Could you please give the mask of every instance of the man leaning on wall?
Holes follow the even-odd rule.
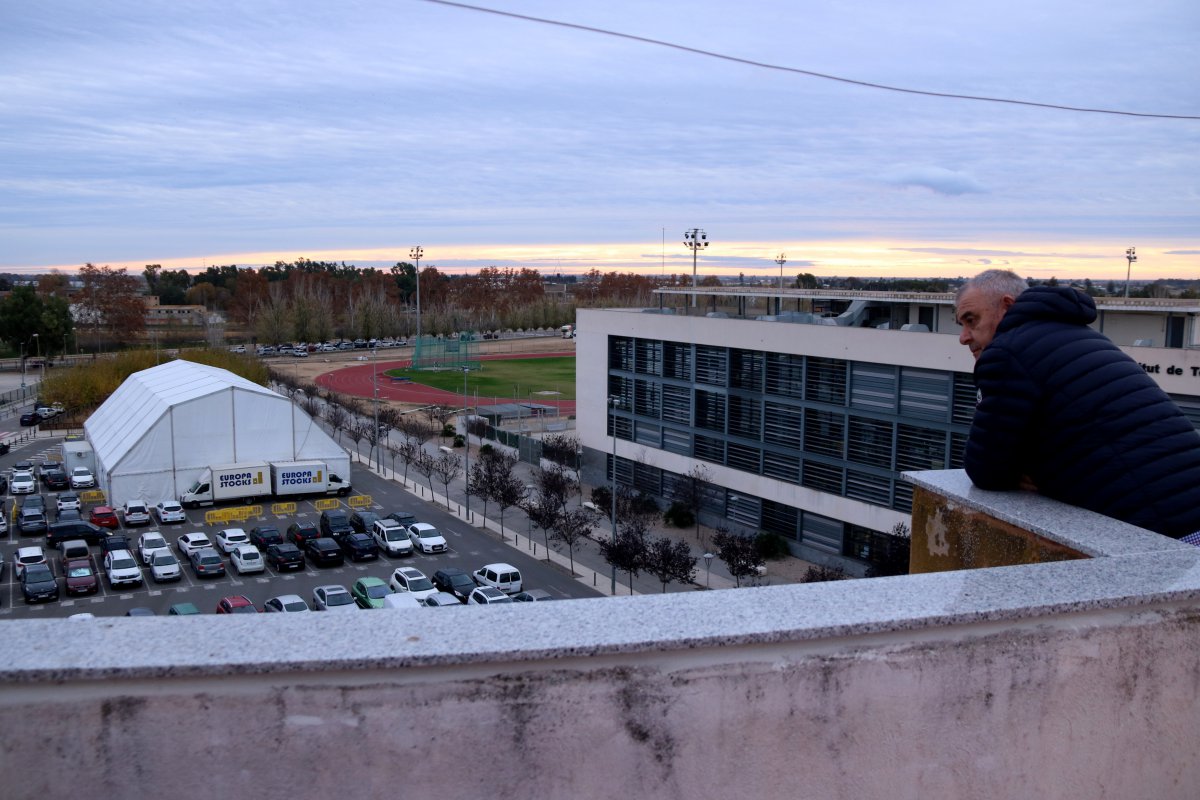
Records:
[[[974,372],[979,398],[966,449],[965,468],[974,485],[997,490],[1023,488],[1191,543],[1200,542],[1200,434],[1163,390],[1132,359],[1090,325],[1098,316],[1092,297],[1066,286],[1030,286],[1012,271],[992,269],[975,276],[958,290],[955,316],[962,328],[959,342],[969,347],[976,360]]]

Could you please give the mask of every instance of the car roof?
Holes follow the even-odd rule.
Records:
[[[327,594],[340,591],[341,592],[346,592],[348,591],[343,585],[324,585],[315,587],[314,591],[321,591]]]
[[[18,557],[44,553],[43,552],[43,548],[39,546],[27,546],[18,548],[17,553]]]
[[[516,567],[504,562],[496,562],[494,563],[486,564],[480,569],[490,569],[497,572],[504,571],[518,571]]]

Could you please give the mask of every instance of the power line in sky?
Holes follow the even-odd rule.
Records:
[[[1200,120],[1200,115],[1189,115],[1137,112],[1123,110],[1082,107],[1006,98],[950,93],[894,86],[859,80],[803,69],[767,63],[651,38],[600,28],[446,0],[423,0],[426,2],[547,25],[562,27],[624,39],[759,68],[796,74],[878,90],[940,98],[1005,104],[1064,111],[1159,119]]]

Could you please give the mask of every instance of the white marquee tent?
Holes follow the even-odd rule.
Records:
[[[85,435],[95,454],[98,483],[114,506],[139,497],[151,504],[167,498],[179,498],[209,466],[260,461],[324,460],[332,472],[349,477],[349,455],[314,420],[285,397],[222,369],[178,359],[131,375],[84,423]]]

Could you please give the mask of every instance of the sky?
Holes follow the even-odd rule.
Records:
[[[1200,121],[1079,112],[888,91],[798,74],[802,70],[904,88],[1090,108],[1200,117],[1200,5],[1193,0],[920,0],[783,0],[569,3],[540,0],[488,0],[485,8],[618,32],[768,65],[758,66],[625,38],[421,0],[313,2],[43,0],[0,5],[0,272],[36,273],[93,263],[139,271],[148,263],[196,270],[215,264],[262,265],[301,257],[387,267],[423,247],[422,263],[453,273],[491,265],[570,273],[592,268],[685,273],[693,268],[683,231],[703,228],[711,244],[698,256],[700,274],[778,275],[781,252],[786,274],[952,277],[999,265],[1032,277],[1125,278],[1127,247],[1137,247],[1133,278],[1200,277]]]

